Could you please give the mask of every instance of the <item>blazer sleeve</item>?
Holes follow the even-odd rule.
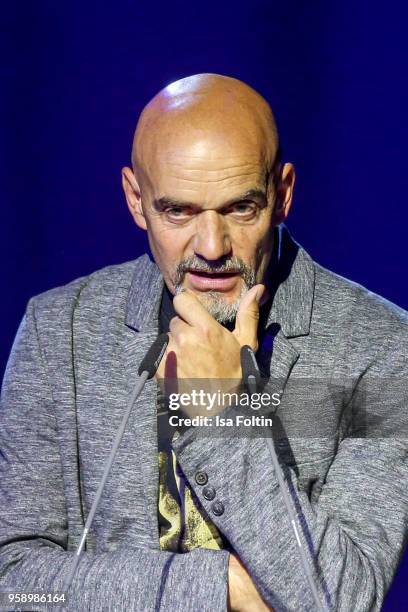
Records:
[[[67,550],[68,524],[57,426],[51,389],[47,379],[47,369],[38,340],[33,302],[31,301],[18,331],[7,366],[2,388],[0,410],[0,590],[15,592],[61,592],[64,579],[69,571],[75,553]],[[121,548],[116,551],[98,554],[83,553],[68,596],[68,605],[65,609],[74,611],[135,610],[193,611],[198,609],[210,612],[227,610],[228,552],[197,549],[187,554],[174,554],[162,551]]]
[[[293,500],[300,525],[300,532],[325,609],[346,612],[353,610],[360,612],[379,611],[404,550],[408,520],[407,412],[407,358],[399,351],[400,341],[384,352],[360,380],[354,396],[352,429],[340,442],[319,495],[313,496],[303,487],[293,468],[283,464],[285,483],[289,497]],[[196,428],[175,439],[173,445],[182,468],[201,503],[245,564],[263,598],[278,611],[312,611],[316,609],[300,562],[299,551],[290,526],[265,438],[242,433],[237,428],[226,435],[204,433]],[[216,494],[214,501],[207,501],[193,477],[197,471],[205,471]],[[229,417],[234,409],[229,407]]]

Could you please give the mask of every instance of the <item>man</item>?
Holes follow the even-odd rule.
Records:
[[[156,377],[165,381],[242,381],[240,346],[251,345],[270,389],[278,389],[280,398],[273,429],[288,492],[295,505],[303,541],[323,607],[344,611],[379,610],[403,551],[408,499],[403,382],[407,373],[407,313],[372,293],[320,267],[295,243],[283,225],[292,203],[294,166],[280,163],[277,131],[271,109],[261,96],[240,81],[216,75],[196,75],[169,85],[146,106],[136,127],[131,168],[123,168],[123,185],[128,205],[136,224],[147,232],[155,264],[146,257],[102,270],[30,300],[10,357],[2,390],[0,465],[0,584],[3,589],[52,592],[62,589],[103,471],[103,467],[145,353],[160,331],[168,331],[170,341]],[[315,610],[264,436],[233,427],[234,435],[217,435],[195,426],[182,428],[170,436],[166,429],[167,417],[153,378],[137,400],[70,589],[68,610],[249,610]],[[228,405],[217,413],[231,416],[237,407]]]

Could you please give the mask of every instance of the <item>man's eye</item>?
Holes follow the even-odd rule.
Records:
[[[256,206],[252,203],[247,202],[247,203],[243,202],[242,203],[238,203],[231,207],[230,212],[231,212],[236,215],[242,217],[249,217],[255,214],[256,210]]]
[[[187,219],[191,215],[191,211],[183,207],[177,207],[173,206],[175,207],[170,207],[166,208],[164,212],[165,212],[168,217],[172,218],[183,219]]]

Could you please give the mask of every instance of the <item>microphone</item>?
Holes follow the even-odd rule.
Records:
[[[147,379],[152,378],[156,372],[158,367],[167,347],[169,340],[168,333],[163,333],[158,336],[149,349],[147,353],[141,363],[138,370],[138,375],[142,377],[144,372],[148,373]]]
[[[300,554],[300,558],[316,607],[319,612],[325,612],[325,608],[322,604],[312,572],[309,561],[300,538],[297,524],[299,521],[296,508],[285,487],[285,479],[276,452],[272,435],[266,436],[266,441],[278,483],[283,499],[287,514]],[[260,381],[261,377],[259,369],[254,352],[248,344],[241,347],[241,365],[243,381],[247,386],[251,394],[255,393]],[[308,530],[307,523],[304,528]]]
[[[256,390],[259,385],[261,378],[260,373],[256,359],[255,355],[252,349],[249,345],[243,345],[240,352],[241,366],[243,377],[244,382],[247,386],[251,394],[256,392]]]
[[[88,516],[82,534],[81,539],[76,551],[68,578],[65,580],[63,591],[67,592],[72,582],[85,542],[87,536],[97,509],[108,477],[118,449],[122,440],[129,417],[134,404],[144,387],[146,381],[154,376],[167,347],[169,340],[167,332],[159,335],[153,343],[142,361],[138,370],[138,379],[128,403],[126,410],[119,428],[117,432],[108,458],[105,464],[104,471]]]

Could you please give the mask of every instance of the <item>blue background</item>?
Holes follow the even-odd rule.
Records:
[[[4,140],[0,158],[2,202],[0,216],[2,276],[0,366],[1,374],[28,297],[104,266],[135,258],[148,247],[145,236],[132,222],[121,193],[120,168],[129,163],[132,133],[140,109],[161,87],[178,78],[198,72],[217,72],[237,77],[257,88],[272,104],[279,124],[285,160],[294,162],[297,172],[295,199],[288,225],[294,236],[318,262],[408,309],[406,278],[406,236],[408,175],[406,145],[408,139],[407,100],[407,11],[403,2],[289,1],[206,2],[25,2],[2,5],[2,86],[1,106]],[[408,610],[406,558],[385,604],[385,611]]]

